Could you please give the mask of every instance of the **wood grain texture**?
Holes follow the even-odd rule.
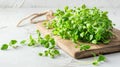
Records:
[[[95,44],[86,43],[84,44],[88,44],[92,47],[88,50],[84,51],[80,51],[80,49],[79,48],[75,48],[75,45],[77,45],[70,40],[62,39],[58,36],[52,36],[55,38],[55,42],[56,41],[58,46],[67,53],[71,56],[77,59],[79,58],[83,58],[93,56],[92,53],[96,53],[97,55],[101,54],[105,54],[117,52],[120,52],[120,31],[116,29],[113,29],[114,35],[115,33],[116,38],[111,39],[111,42],[110,43],[105,45],[106,44],[93,45]],[[51,34],[51,31],[53,30],[49,30],[44,27],[42,23],[38,23],[37,26],[37,27],[41,32],[43,35],[50,34]],[[79,42],[82,43],[84,42]]]

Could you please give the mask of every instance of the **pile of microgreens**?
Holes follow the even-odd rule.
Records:
[[[113,34],[112,33],[113,26],[112,21],[108,18],[107,13],[109,12],[105,12],[98,9],[96,7],[92,8],[88,8],[84,5],[80,6],[82,7],[76,7],[72,9],[67,6],[62,10],[58,9],[54,14],[55,18],[51,21],[46,23],[45,26],[49,29],[53,29],[52,33],[55,35],[57,35],[64,39],[69,39],[76,43],[77,42],[79,41],[92,43],[95,44],[103,43],[106,44],[110,42],[110,38],[111,38]]]

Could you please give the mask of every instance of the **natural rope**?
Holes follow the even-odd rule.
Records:
[[[41,13],[34,13],[34,14],[30,15],[22,19],[17,25],[18,28],[23,21],[28,19],[31,18],[30,20],[30,23],[34,24],[39,22],[42,22],[48,20],[48,21],[52,19],[55,17],[53,16],[53,11],[52,10],[49,10]],[[37,18],[45,15],[46,16],[46,20],[39,20],[39,21],[34,21],[34,19],[36,19]],[[31,18],[32,17],[32,18]]]

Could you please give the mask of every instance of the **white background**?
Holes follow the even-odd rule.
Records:
[[[20,7],[25,8],[23,7],[28,8],[33,8],[38,7],[43,8],[41,7],[46,8],[52,8],[50,7],[54,8],[63,7],[67,5],[72,6],[77,6],[75,5],[79,6],[79,5],[84,3],[85,4],[86,4],[91,7],[92,6],[96,6],[102,8],[120,8],[120,0],[0,0],[0,7],[3,8],[22,8]]]
[[[0,0],[0,46],[4,43],[8,43],[11,39],[15,39],[19,41],[28,38],[30,34],[36,36],[35,29],[36,31],[36,29],[35,25],[29,24],[29,20],[28,20],[23,23],[24,27],[16,27],[16,24],[23,18],[33,13],[40,12],[41,12],[48,9],[55,10],[58,8],[62,8],[67,5],[71,6],[72,7],[75,5],[80,6],[81,4],[85,4],[89,7],[91,7],[96,6],[102,10],[107,11],[109,11],[108,17],[116,24],[115,28],[120,29],[120,0]],[[52,59],[48,57],[39,57],[37,54],[45,49],[41,47],[35,47],[37,48],[32,47],[22,46],[20,44],[16,44],[20,46],[20,47],[16,49],[10,48],[6,51],[1,51],[0,49],[0,67],[94,67],[91,63],[93,59],[93,57],[91,58],[81,59],[77,60],[71,57],[61,50],[60,49],[61,54],[62,55],[54,59]],[[107,57],[107,61],[99,65],[98,67],[115,67],[113,66],[119,67],[120,65],[120,53],[116,53],[112,54],[104,55]]]

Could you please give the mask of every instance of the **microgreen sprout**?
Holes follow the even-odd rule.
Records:
[[[92,64],[95,65],[99,65],[100,63],[105,61],[106,59],[107,58],[103,55],[99,55],[97,59],[94,60]]]

